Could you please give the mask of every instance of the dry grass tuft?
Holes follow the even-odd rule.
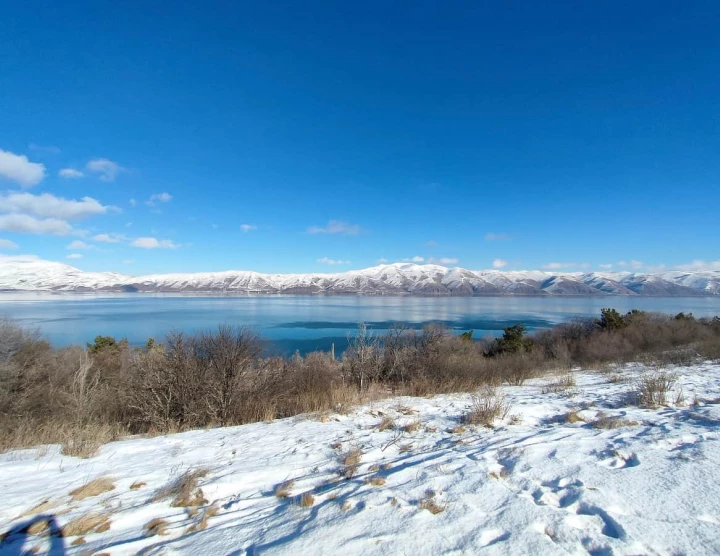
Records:
[[[410,443],[406,443],[408,444],[404,444],[399,447],[399,453],[403,454],[406,453],[410,452],[414,446]]]
[[[374,473],[380,470],[380,468],[379,464],[373,464],[368,468],[368,472],[373,473]]]
[[[661,371],[654,374],[645,376],[640,379],[637,384],[637,402],[639,406],[654,407],[667,405],[668,401],[667,396],[668,392],[671,391],[677,380],[677,375],[665,371]]]
[[[392,464],[390,463],[384,463],[386,464],[382,464],[381,467],[382,470],[388,470],[392,468]]]
[[[79,546],[85,544],[86,544],[86,542],[85,538],[81,536],[81,537],[76,538],[71,544],[71,546]]]
[[[566,414],[564,420],[567,423],[576,423],[580,422],[585,423],[586,421],[577,411],[573,411]]]
[[[130,486],[131,491],[132,490],[136,490],[146,486],[147,483],[138,481],[134,481]]]
[[[208,524],[209,518],[213,517],[219,513],[219,507],[213,505],[206,508],[203,512],[200,520],[195,523],[191,525],[186,529],[185,534],[200,531],[206,529]]]
[[[337,450],[341,448],[342,447],[342,443],[339,441],[337,441],[330,445],[333,450]]]
[[[299,501],[299,505],[302,507],[310,507],[314,505],[315,499],[311,492],[306,492],[301,495]]]
[[[507,468],[503,467],[499,472],[492,472],[488,475],[492,478],[498,480],[506,478],[511,474]]]
[[[593,428],[598,429],[615,429],[624,427],[635,426],[639,423],[636,421],[632,421],[616,416],[615,417],[602,414],[599,414],[597,419],[592,424]]]
[[[435,515],[443,512],[447,506],[438,504],[435,498],[437,494],[432,490],[427,490],[423,498],[418,501],[418,506],[420,509],[427,510]]]
[[[49,500],[44,500],[44,501],[27,511],[19,515],[17,519],[46,512],[58,506],[59,503],[57,501]]]
[[[404,426],[402,430],[407,433],[411,433],[415,432],[421,427],[421,423],[417,420],[416,420]]]
[[[576,386],[576,382],[575,377],[572,373],[568,372],[557,379],[544,386],[542,390],[542,394],[553,393],[562,393],[572,389]]]
[[[30,535],[34,535],[39,536],[45,534],[49,534],[49,521],[42,519],[44,520],[37,521],[31,524],[26,530]]]
[[[456,424],[451,430],[450,428],[450,433],[455,434],[462,434],[466,432],[466,428],[462,425],[460,424]]]
[[[398,412],[404,415],[413,415],[417,413],[417,411],[409,407],[400,405],[396,409]]]
[[[382,420],[378,426],[378,429],[380,432],[393,429],[395,427],[395,423],[393,419],[387,416],[385,416]]]
[[[98,424],[94,424],[83,427],[70,427],[63,432],[62,454],[82,458],[90,458],[95,455],[101,446],[117,439],[122,433],[119,426],[114,426]]]
[[[201,506],[207,503],[202,491],[198,486],[198,480],[206,476],[209,471],[204,468],[198,469],[186,472],[157,491],[151,501],[156,502],[172,498],[171,507],[186,507]]]
[[[293,487],[295,483],[295,480],[288,480],[276,486],[274,493],[277,498],[285,499],[290,497],[290,492]]]
[[[365,482],[373,486],[381,486],[385,484],[386,483],[386,479],[378,475],[366,478]]]
[[[343,455],[343,464],[346,466],[359,465],[360,461],[363,454],[361,449],[356,447],[351,449]]]
[[[158,535],[163,536],[168,534],[167,528],[169,524],[164,519],[158,518],[154,518],[144,526],[145,536],[148,537]]]
[[[110,529],[110,519],[108,515],[99,513],[89,512],[67,523],[62,529],[62,533],[63,537],[83,536],[94,533],[101,533]]]
[[[352,506],[351,502],[347,501],[347,500],[343,502],[341,506],[341,510],[345,512],[350,510],[352,507]]]
[[[494,389],[487,387],[484,391],[477,395],[472,397],[470,410],[464,417],[464,422],[468,424],[479,425],[492,428],[493,424],[496,419],[505,419],[511,407],[505,402],[505,397]]]
[[[114,490],[115,486],[111,479],[107,477],[101,477],[91,481],[80,487],[70,492],[72,502],[96,496]]]

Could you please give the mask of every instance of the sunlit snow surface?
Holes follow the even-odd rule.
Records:
[[[508,416],[493,428],[469,427],[463,432],[451,432],[469,406],[470,395],[449,395],[426,398],[392,398],[358,408],[347,415],[306,416],[244,426],[114,442],[103,447],[98,456],[85,460],[61,455],[58,447],[0,454],[0,533],[19,528],[33,516],[18,517],[45,500],[56,505],[42,514],[54,516],[59,527],[89,510],[110,514],[111,524],[107,532],[86,535],[84,545],[72,546],[75,537],[59,539],[14,535],[0,544],[0,554],[18,554],[37,546],[43,551],[52,545],[70,554],[101,552],[112,554],[476,554],[720,554],[720,366],[708,363],[674,368],[679,380],[670,407],[642,409],[628,403],[637,378],[648,369],[630,365],[619,371],[629,382],[609,382],[607,373],[576,371],[576,385],[570,392],[542,393],[553,377],[533,380],[522,386],[502,387],[511,406]],[[155,491],[186,470],[206,467],[211,472],[199,482],[205,498],[219,510],[202,531],[185,533],[203,512],[191,518],[187,509],[170,507],[169,501],[150,503]],[[102,475],[113,478],[115,490],[72,503],[68,492]],[[340,454],[357,446],[364,452],[356,476],[334,483],[341,465]],[[611,430],[594,428],[591,423],[604,415],[621,417],[631,424]],[[167,535],[146,536],[142,527],[155,517],[168,521]],[[435,514],[417,506],[428,490],[434,491],[436,504],[445,511]],[[294,478],[290,499],[273,495],[277,485]],[[313,507],[300,507],[296,497],[310,491],[315,498]],[[385,415],[395,419],[396,429],[379,432],[378,425]],[[399,435],[397,428],[418,420],[419,429]],[[574,410],[585,420],[569,424],[563,416]],[[386,482],[374,487],[365,480],[378,475]],[[129,489],[135,481],[147,483],[141,489]]]

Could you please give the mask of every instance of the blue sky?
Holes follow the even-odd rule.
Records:
[[[127,273],[245,269],[267,272],[339,271],[414,258],[474,269],[599,269],[718,268],[720,185],[720,2],[551,3],[523,2],[211,2],[26,2],[4,5],[0,65],[0,254],[64,261],[85,270],[112,270]]]

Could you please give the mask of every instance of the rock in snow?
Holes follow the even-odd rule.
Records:
[[[457,425],[470,406],[470,395],[388,399],[360,407],[346,415],[302,416],[264,423],[118,441],[104,446],[96,457],[81,459],[61,455],[57,446],[0,454],[0,535],[13,530],[0,543],[0,555],[53,547],[58,553],[253,555],[258,554],[572,554],[720,554],[720,485],[717,480],[717,463],[720,459],[720,366],[707,363],[673,369],[680,377],[668,407],[648,410],[627,404],[634,380],[648,369],[630,365],[615,371],[631,381],[611,381],[601,372],[575,371],[576,386],[564,392],[547,387],[553,376],[502,389],[511,407],[507,417],[490,428]],[[198,507],[172,507],[172,499],[157,499],[157,492],[187,471],[207,470],[199,475]],[[37,514],[54,517],[55,527],[66,530],[82,516],[99,524],[92,533],[62,537],[21,533]],[[355,448],[361,453],[355,475],[340,479],[343,454]],[[93,495],[71,496],[70,492],[103,477]],[[378,425],[386,416],[395,420],[395,428],[381,431]],[[404,425],[418,423],[402,432]]]
[[[422,265],[401,263],[381,265],[361,270],[332,274],[265,274],[249,271],[161,274],[133,277],[115,273],[86,272],[62,263],[38,260],[22,261],[0,260],[0,290],[22,291],[133,292],[226,292],[254,294],[349,294],[372,295],[441,295],[464,296],[499,295],[635,295],[680,296],[720,295],[720,271],[677,272],[671,271],[655,274],[622,272],[558,273],[535,271],[477,271],[426,264]]]

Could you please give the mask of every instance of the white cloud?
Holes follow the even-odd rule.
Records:
[[[97,158],[89,161],[86,165],[86,170],[93,173],[98,174],[99,179],[102,181],[110,182],[115,180],[116,176],[125,169],[117,163],[105,158]]]
[[[360,234],[360,229],[359,225],[355,225],[340,221],[332,220],[328,222],[326,227],[311,226],[307,230],[308,233],[313,234],[332,234],[355,235]]]
[[[640,261],[636,260],[632,260],[628,262],[623,260],[618,262],[617,265],[621,267],[626,268],[628,267],[636,270],[642,268],[644,264]]]
[[[93,215],[104,214],[111,210],[118,210],[114,207],[103,205],[93,198],[85,197],[79,201],[63,199],[48,193],[37,195],[29,193],[8,193],[0,197],[0,212],[26,213],[42,217],[65,219],[81,219]]]
[[[584,269],[589,268],[590,265],[586,263],[566,262],[553,262],[540,266],[546,270],[558,270],[572,268],[580,268]]]
[[[72,253],[66,256],[69,259],[79,259],[83,258],[83,255],[79,253]]]
[[[60,154],[61,149],[55,146],[49,145],[39,145],[34,143],[30,143],[29,146],[30,150],[52,154]]]
[[[338,265],[351,264],[350,261],[337,260],[331,259],[327,257],[323,257],[317,260],[318,263],[332,265]]]
[[[46,234],[63,236],[71,234],[73,230],[72,226],[66,221],[54,218],[40,219],[24,214],[6,214],[0,216],[0,230],[12,231],[13,232],[35,234]]]
[[[437,246],[437,242],[433,240],[431,240],[426,243],[426,244],[428,247],[432,247]]]
[[[613,265],[614,264],[599,264],[598,267],[602,269],[607,270],[612,269]]]
[[[163,193],[158,193],[152,194],[146,203],[146,205],[150,206],[154,206],[156,202],[166,203],[172,200],[173,196],[166,192],[161,192]]]
[[[385,258],[381,258],[377,260],[377,264],[384,264],[388,262],[389,261]]]
[[[506,241],[511,239],[509,235],[504,233],[486,233],[484,237],[485,241]]]
[[[132,197],[129,201],[129,204],[133,207],[135,207],[137,203],[137,201],[133,198]]]
[[[27,254],[23,255],[8,255],[0,254],[0,261],[5,262],[29,262],[41,260],[37,255],[31,255]]]
[[[689,271],[699,271],[716,270],[720,270],[720,260],[713,261],[695,260],[690,263],[675,266],[672,268],[676,270]]]
[[[14,242],[6,239],[0,238],[0,249],[14,249],[18,248],[18,245]]]
[[[108,234],[104,233],[102,234],[98,234],[90,238],[94,241],[102,243],[120,243],[125,237],[118,234]]]
[[[454,258],[445,257],[441,258],[430,258],[427,262],[431,264],[450,265],[459,263],[459,258]]]
[[[135,261],[131,259],[126,259],[122,261],[124,263],[122,264],[129,265],[134,264]]]
[[[257,229],[257,226],[252,224],[242,224],[240,227],[243,232],[247,232],[252,231]]]
[[[153,237],[141,237],[132,241],[131,245],[135,247],[147,249],[155,249],[157,248],[174,249],[180,246],[174,243],[170,240],[159,240]]]
[[[496,258],[495,260],[494,258],[492,265],[493,267],[498,269],[506,267],[509,264],[507,260],[499,259],[501,258]]]
[[[0,149],[0,177],[17,183],[24,188],[28,188],[38,184],[46,175],[44,164],[30,162],[25,155],[19,155]]]
[[[92,246],[82,241],[78,240],[75,240],[66,246],[66,249],[73,250],[81,250],[88,249],[92,248]]]
[[[68,179],[75,179],[84,177],[84,175],[81,171],[71,168],[64,168],[59,171],[58,174],[61,177]]]
[[[405,258],[401,260],[404,262],[421,263],[425,261],[425,258],[421,256],[415,256],[411,258]]]

